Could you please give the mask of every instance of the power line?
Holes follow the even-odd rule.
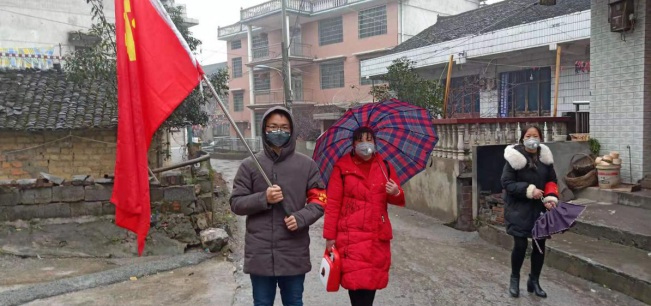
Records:
[[[91,27],[82,26],[65,22],[60,21],[41,17],[27,14],[20,13],[3,9],[0,9],[0,11],[18,15],[42,20],[61,24],[68,25],[80,28],[89,29],[91,29]]]

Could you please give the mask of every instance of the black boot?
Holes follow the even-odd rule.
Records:
[[[512,275],[510,279],[510,283],[509,292],[512,297],[519,297],[519,291],[520,293],[519,286],[520,278],[518,275],[517,277]]]
[[[529,293],[535,292],[536,295],[543,298],[546,298],[547,296],[546,292],[540,287],[539,281],[539,277],[531,275],[529,275],[529,278],[527,284],[527,289]]]

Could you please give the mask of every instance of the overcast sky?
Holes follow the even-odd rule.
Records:
[[[217,30],[218,26],[223,26],[230,25],[239,21],[239,13],[241,7],[250,7],[267,1],[264,0],[175,0],[180,4],[186,4],[187,7],[188,17],[198,19],[200,24],[191,29],[197,38],[202,40],[201,52],[198,56],[200,63],[204,65],[220,62],[227,61],[227,48],[226,43],[217,39]],[[495,3],[503,0],[489,0],[488,3]]]

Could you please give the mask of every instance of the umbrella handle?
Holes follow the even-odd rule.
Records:
[[[277,203],[274,205],[280,205],[281,209],[282,208],[285,215],[287,217],[291,216],[293,214],[291,214],[286,206],[287,205],[284,205],[283,201]]]
[[[537,239],[533,238],[532,239],[536,245],[540,253],[540,254],[544,254],[539,245],[537,241]]]

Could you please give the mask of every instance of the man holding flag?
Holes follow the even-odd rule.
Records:
[[[175,26],[159,0],[115,0],[116,24],[118,87],[118,137],[114,189],[111,202],[116,205],[116,224],[136,233],[138,237],[138,252],[141,256],[150,224],[150,204],[147,153],[152,137],[158,128],[174,110],[191,92],[199,83],[203,75],[201,68],[192,54],[189,47]]]

